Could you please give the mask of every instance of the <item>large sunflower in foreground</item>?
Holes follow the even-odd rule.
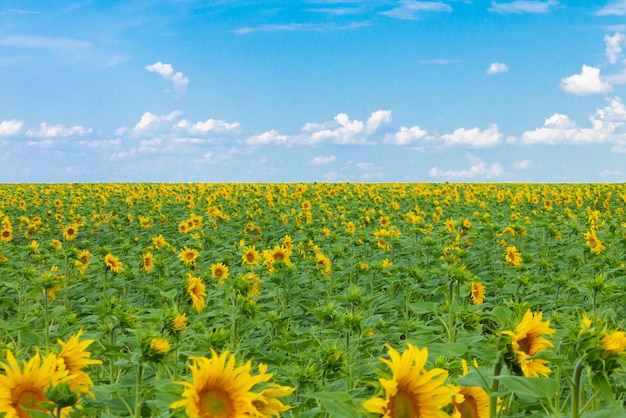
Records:
[[[82,332],[82,328],[77,334],[69,338],[66,342],[58,339],[58,344],[62,347],[57,357],[57,369],[61,371],[66,369],[70,378],[69,385],[71,390],[78,390],[79,392],[93,396],[90,388],[94,385],[91,379],[84,369],[90,365],[99,364],[103,363],[99,360],[90,358],[91,353],[86,350],[95,340],[89,340],[79,341]]]
[[[265,373],[265,367],[259,367],[260,374],[251,375],[251,361],[239,367],[235,365],[235,356],[226,351],[220,355],[211,349],[212,356],[210,359],[205,357],[192,357],[193,364],[189,366],[192,373],[193,382],[179,382],[184,388],[182,395],[182,399],[171,404],[170,408],[185,408],[185,413],[192,418],[236,418],[250,416],[265,418],[273,416],[278,416],[278,412],[287,408],[279,401],[273,396],[285,396],[292,392],[285,388],[269,389],[259,392],[253,391],[254,387],[259,384],[268,381],[273,375]]]
[[[528,359],[535,355],[549,347],[553,347],[553,344],[541,335],[552,336],[556,331],[550,328],[550,321],[542,321],[542,312],[532,313],[529,308],[523,318],[514,331],[503,331],[502,334],[507,335],[511,338],[511,346],[524,376],[528,377],[547,376],[551,371],[546,365],[549,361],[542,359]]]
[[[428,354],[427,347],[421,350],[407,342],[407,348],[401,355],[394,349],[386,344],[390,359],[379,359],[390,368],[393,374],[391,379],[378,379],[385,391],[385,398],[373,398],[363,403],[364,408],[370,412],[381,414],[385,418],[416,418],[437,417],[446,418],[450,417],[440,409],[449,404],[458,390],[451,385],[443,385],[448,376],[447,370],[436,368],[429,371],[424,369]]]
[[[26,410],[33,410],[46,411],[40,404],[48,401],[44,393],[52,386],[55,386],[67,377],[67,370],[57,370],[57,357],[51,354],[42,359],[38,353],[28,361],[23,363],[23,371],[11,351],[7,351],[6,357],[7,363],[0,362],[0,364],[5,371],[5,375],[0,375],[0,413],[5,413],[4,418],[27,418],[31,416]]]

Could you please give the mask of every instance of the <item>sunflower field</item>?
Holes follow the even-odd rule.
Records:
[[[386,417],[390,418],[467,417],[626,417],[626,184],[375,184],[327,183],[252,184],[124,184],[0,184],[0,415],[9,418],[38,417]]]

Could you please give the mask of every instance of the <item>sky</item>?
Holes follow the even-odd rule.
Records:
[[[575,1],[555,0],[480,1],[351,0],[261,1],[249,0],[86,0],[80,1],[0,0],[0,183],[85,182],[626,182],[626,0]]]

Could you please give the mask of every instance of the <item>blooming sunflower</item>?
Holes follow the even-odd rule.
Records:
[[[281,263],[281,262],[287,265],[291,265],[290,258],[291,252],[283,246],[275,246],[272,252],[272,258],[275,263]]]
[[[191,248],[185,246],[179,253],[178,256],[181,261],[187,266],[189,266],[194,265],[199,255],[199,253],[197,249]]]
[[[62,348],[57,357],[57,370],[66,370],[70,379],[69,384],[71,390],[78,390],[79,392],[93,396],[90,388],[94,385],[89,376],[83,369],[90,365],[103,363],[99,360],[90,358],[91,353],[86,350],[95,340],[89,340],[79,341],[81,335],[84,330],[80,329],[77,334],[69,338],[67,342],[60,340],[57,341]]]
[[[421,350],[407,342],[407,348],[401,355],[390,346],[386,345],[391,360],[379,359],[390,368],[393,374],[391,379],[378,379],[385,391],[385,398],[373,398],[363,403],[363,407],[370,412],[380,414],[385,418],[416,418],[435,417],[446,418],[450,417],[440,409],[449,404],[458,390],[452,386],[443,384],[448,376],[447,370],[436,368],[426,372],[424,368],[428,355],[427,347]]]
[[[70,241],[74,240],[76,237],[78,232],[78,228],[76,225],[72,224],[65,227],[63,235],[64,235],[65,240]]]
[[[586,243],[592,253],[599,254],[604,251],[605,247],[596,234],[594,230],[592,230],[583,234],[586,240]]]
[[[471,298],[473,303],[476,304],[481,304],[484,302],[485,294],[485,286],[478,282],[471,282]]]
[[[0,239],[7,243],[11,241],[13,237],[13,234],[11,230],[9,229],[2,229],[2,231],[0,231]]]
[[[111,254],[107,254],[105,257],[105,264],[107,268],[115,273],[119,273],[123,271],[122,262],[117,258]]]
[[[603,354],[609,353],[615,355],[620,355],[625,353],[626,347],[626,334],[622,331],[615,331],[609,334],[608,334],[600,341],[601,345],[605,348]]]
[[[256,265],[259,264],[260,254],[258,250],[253,246],[247,246],[242,257],[242,264],[246,264],[250,266]]]
[[[180,331],[186,328],[187,324],[187,318],[185,313],[177,315],[172,321],[174,331]]]
[[[225,279],[227,279],[229,275],[229,271],[228,266],[227,266],[221,262],[210,265],[212,266],[211,267],[211,271],[212,277],[218,279],[218,284],[223,284]]]
[[[489,417],[489,396],[483,388],[478,386],[458,386],[459,391],[452,401],[454,409],[450,418],[485,418]],[[467,375],[468,371],[468,367],[466,362],[463,358],[462,362],[463,372],[463,376]],[[474,360],[474,364],[477,365],[476,360]]]
[[[171,404],[170,408],[185,408],[186,415],[192,418],[236,418],[250,416],[262,418],[268,418],[278,414],[273,411],[284,409],[284,405],[273,397],[288,395],[288,390],[275,388],[273,393],[271,388],[259,393],[253,391],[254,387],[259,384],[268,381],[273,375],[265,373],[265,368],[259,368],[260,374],[251,375],[251,361],[239,366],[235,366],[236,358],[227,351],[219,355],[211,348],[211,358],[201,357],[194,357],[190,359],[194,362],[189,367],[192,373],[193,382],[178,382],[184,387],[182,399]]]
[[[549,361],[542,359],[527,359],[533,356],[549,347],[553,347],[552,343],[541,335],[546,335],[550,336],[556,332],[555,330],[550,328],[550,321],[542,321],[542,312],[532,313],[529,308],[520,323],[516,327],[515,332],[511,331],[504,331],[501,333],[511,338],[511,346],[514,353],[523,373],[527,377],[536,377],[540,375],[546,377],[551,371],[546,365]]]
[[[205,299],[207,295],[205,286],[201,278],[193,276],[191,273],[187,273],[188,280],[188,284],[187,291],[194,308],[195,308],[197,312],[201,312],[206,307],[206,303]]]
[[[7,351],[6,357],[7,363],[0,362],[5,371],[5,375],[0,375],[0,413],[4,413],[5,418],[27,418],[31,416],[26,410],[47,411],[39,404],[48,402],[45,393],[49,387],[57,385],[67,378],[68,370],[57,370],[57,358],[52,353],[42,359],[39,353],[23,364],[23,371],[11,351]]]
[[[510,264],[515,267],[519,267],[520,266],[522,261],[522,257],[519,251],[516,247],[517,246],[510,246],[506,248],[505,256],[505,260]]]
[[[154,263],[155,259],[153,254],[150,252],[148,252],[142,256],[142,266],[143,270],[147,273],[150,273],[154,267]]]

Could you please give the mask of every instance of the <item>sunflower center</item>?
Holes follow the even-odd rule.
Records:
[[[246,255],[246,259],[248,263],[250,263],[254,262],[255,258],[255,255],[252,253],[247,253]]]
[[[420,418],[420,413],[419,408],[414,397],[403,389],[399,389],[397,394],[393,398],[390,403],[391,403],[391,417],[396,418]]]
[[[201,412],[204,414],[200,415],[205,418],[225,418],[234,417],[234,405],[229,395],[225,392],[219,389],[209,389],[209,390],[201,394],[200,395]]]
[[[479,415],[476,402],[472,396],[465,395],[465,401],[461,405],[457,407],[457,411],[461,414],[461,418],[479,418]]]
[[[46,398],[41,390],[31,385],[23,385],[16,387],[12,395],[13,405],[18,414],[18,418],[31,417],[24,409],[37,410],[46,410],[39,405],[39,404],[46,401]]]

